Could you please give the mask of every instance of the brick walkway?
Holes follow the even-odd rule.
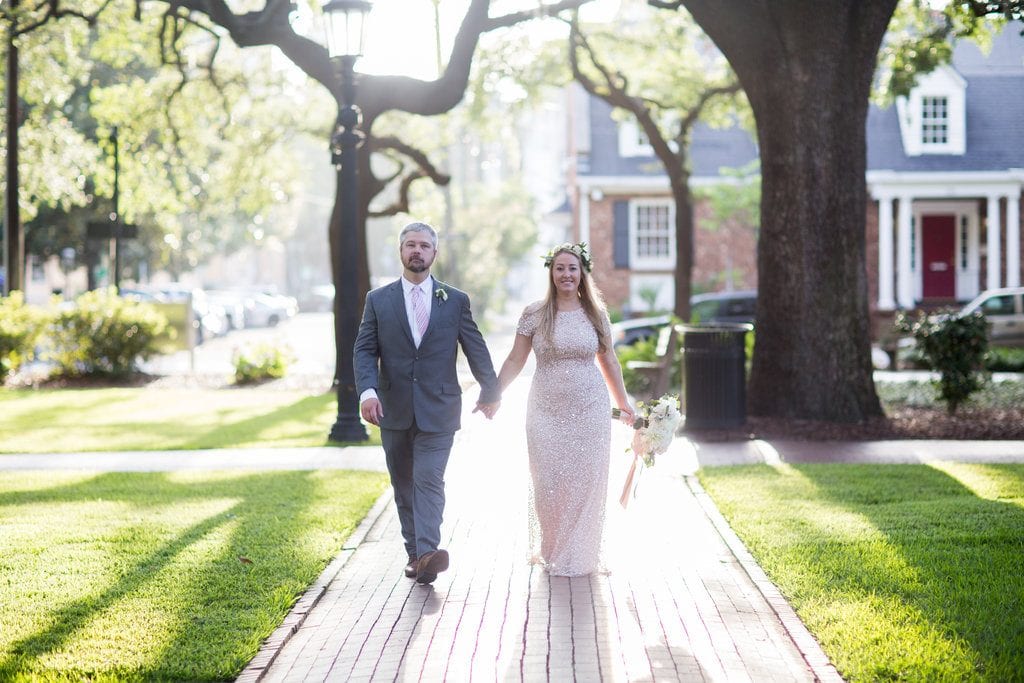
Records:
[[[840,680],[816,643],[732,534],[694,479],[681,476],[688,463],[687,442],[681,441],[641,481],[640,494],[624,512],[615,502],[609,505],[607,561],[610,573],[578,578],[551,577],[526,562],[526,453],[522,416],[512,408],[524,401],[507,398],[497,419],[489,424],[478,415],[466,416],[448,468],[448,498],[442,545],[451,552],[452,566],[430,587],[402,577],[404,558],[394,506],[386,495],[338,557],[241,675],[239,681],[460,680],[593,681],[691,680],[766,681]],[[626,457],[612,470],[612,482],[623,481]],[[624,448],[629,430],[614,428]]]

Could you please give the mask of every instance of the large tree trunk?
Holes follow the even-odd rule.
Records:
[[[685,172],[677,175],[669,174],[675,209],[676,264],[675,269],[674,314],[685,322],[690,320],[690,298],[692,290],[692,276],[694,255],[694,222],[692,197],[689,186],[689,173]],[[682,166],[687,163],[685,156],[681,160]]]
[[[749,409],[755,415],[856,422],[882,413],[872,380],[865,257],[866,171],[865,123],[877,52],[897,0],[810,0],[779,2],[772,0],[684,0],[685,6],[727,57],[746,91],[757,122],[762,168],[762,223],[758,249],[759,288],[756,345],[749,387]]]

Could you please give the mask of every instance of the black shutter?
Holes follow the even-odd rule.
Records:
[[[613,208],[614,223],[613,228],[613,244],[614,264],[615,268],[627,269],[630,267],[629,260],[629,201],[615,201]]]

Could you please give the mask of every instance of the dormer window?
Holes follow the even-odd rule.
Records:
[[[932,154],[961,155],[966,152],[966,82],[952,67],[944,66],[922,77],[908,97],[897,98],[897,108],[904,151],[909,156]]]
[[[653,150],[646,134],[634,120],[626,120],[618,123],[619,143],[619,153],[621,157],[648,157],[653,156]]]
[[[921,124],[922,135],[921,140],[923,145],[939,144],[943,145],[948,143],[948,98],[943,96],[927,96],[921,98],[922,111]]]

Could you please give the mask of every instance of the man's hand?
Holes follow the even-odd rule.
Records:
[[[492,403],[484,403],[478,402],[472,412],[482,412],[487,419],[492,419],[500,406],[500,400]]]
[[[373,425],[379,426],[379,422],[383,414],[381,403],[378,398],[367,398],[360,404],[360,410],[362,418]]]

